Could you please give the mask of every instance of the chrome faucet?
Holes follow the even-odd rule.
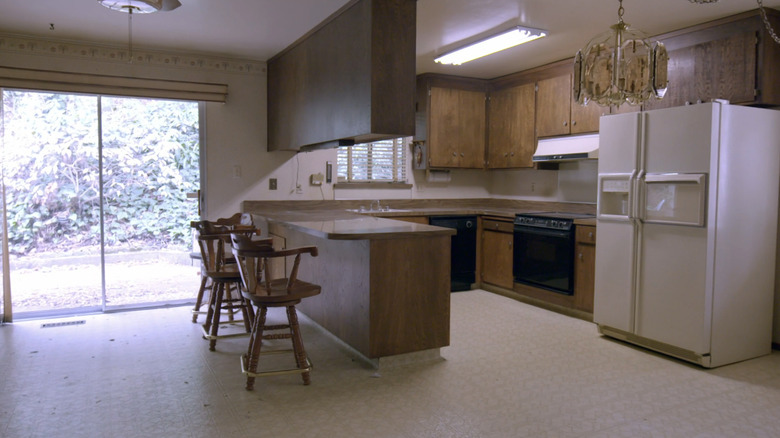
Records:
[[[370,211],[380,211],[381,207],[379,199],[374,201],[372,201],[370,205]],[[376,210],[374,209],[374,205],[376,202]]]

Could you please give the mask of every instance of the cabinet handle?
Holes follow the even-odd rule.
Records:
[[[568,126],[568,122],[566,121],[564,121],[563,124],[563,126]]]
[[[462,157],[466,156],[465,155],[462,151],[460,155],[462,156],[460,157]]]
[[[589,232],[588,236],[591,240],[593,237],[593,232]]]
[[[582,261],[583,259],[583,255],[584,254],[580,253],[578,255],[579,260]]]
[[[508,153],[504,153],[504,157],[507,157],[508,155]]]
[[[572,122],[572,126],[576,125],[576,121],[574,119]]]
[[[512,248],[512,243],[513,245],[512,241],[509,241],[508,244],[509,248]]]
[[[515,154],[514,152],[513,152],[509,155],[513,157]]]
[[[494,228],[497,229],[499,228],[499,224],[494,224]]]
[[[454,151],[452,155],[456,157],[457,157],[457,153],[455,152]]]

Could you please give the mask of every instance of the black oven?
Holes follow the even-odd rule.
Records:
[[[514,224],[514,239],[513,274],[515,282],[546,289],[559,293],[569,295],[573,295],[574,275],[574,261],[575,239],[574,219],[578,217],[592,217],[592,215],[561,213],[529,213],[517,215]]]

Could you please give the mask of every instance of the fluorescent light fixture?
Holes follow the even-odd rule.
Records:
[[[518,26],[483,40],[482,40],[445,54],[435,59],[436,63],[458,65],[511,47],[541,38],[546,36],[546,32],[542,30]]]

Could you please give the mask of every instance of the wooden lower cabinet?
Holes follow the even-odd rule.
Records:
[[[481,281],[485,283],[509,289],[513,288],[513,222],[486,219],[483,222],[481,245]]]
[[[595,272],[595,250],[596,226],[590,226],[576,225],[575,259],[574,298],[574,305],[577,309],[592,313],[593,309]]]

